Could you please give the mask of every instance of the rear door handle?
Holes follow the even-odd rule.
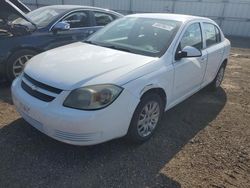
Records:
[[[224,52],[225,51],[221,50],[220,49],[219,54],[223,54]]]

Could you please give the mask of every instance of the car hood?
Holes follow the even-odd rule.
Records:
[[[72,44],[48,51],[38,55],[31,59],[25,68],[24,72],[34,79],[45,84],[65,90],[70,90],[87,85],[91,85],[109,83],[121,85],[142,75],[137,74],[133,74],[128,77],[123,76],[138,68],[142,67],[146,64],[152,62],[157,58],[134,54],[89,44],[78,42]]]
[[[31,20],[28,18],[27,18],[25,14],[29,12],[31,10],[18,0],[0,0],[0,17],[1,21],[6,23],[13,20],[19,17],[23,18],[24,19],[33,24]]]

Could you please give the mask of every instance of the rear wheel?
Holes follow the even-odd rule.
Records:
[[[163,102],[164,102],[159,95],[155,94],[149,94],[142,98],[134,113],[131,123],[129,128],[127,137],[128,137],[130,141],[134,142],[139,143],[145,142],[147,140],[152,136],[156,129],[161,119],[164,110],[163,107]]]
[[[21,50],[19,51],[14,53],[9,59],[7,63],[7,68],[6,73],[8,81],[12,81],[22,73],[26,63],[29,60],[38,53],[34,52],[36,51],[30,50]]]
[[[224,63],[220,68],[214,80],[210,85],[211,86],[209,86],[211,90],[215,91],[216,90],[220,87],[222,82],[224,78],[225,70],[226,67]]]

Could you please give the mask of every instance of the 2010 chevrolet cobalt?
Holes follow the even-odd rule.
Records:
[[[172,14],[138,14],[124,17],[110,24],[92,36],[84,42],[79,42],[45,52],[32,58],[28,63],[22,75],[13,82],[12,89],[13,101],[17,110],[26,121],[39,130],[53,138],[66,143],[77,145],[89,145],[96,144],[127,135],[127,137],[136,142],[142,142],[148,140],[155,131],[164,112],[187,98],[207,85],[213,89],[220,87],[228,60],[230,49],[230,43],[224,36],[218,25],[213,21],[206,18]]]

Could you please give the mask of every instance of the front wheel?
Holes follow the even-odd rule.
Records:
[[[147,140],[152,136],[156,129],[161,119],[164,110],[163,107],[163,101],[159,95],[155,94],[149,94],[142,98],[141,102],[140,102],[135,111],[128,131],[127,137],[128,137],[130,141],[137,143],[141,143],[146,141]]]
[[[12,81],[22,73],[26,63],[29,60],[38,53],[34,52],[36,51],[30,50],[21,50],[16,52],[8,59],[6,73],[8,81]]]

